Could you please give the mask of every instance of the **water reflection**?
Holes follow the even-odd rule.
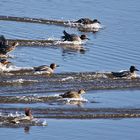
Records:
[[[77,52],[81,54],[85,54],[86,50],[86,48],[85,48],[81,45],[76,45],[66,44],[68,45],[64,44],[66,45],[62,45],[62,56],[64,56],[68,54],[77,54]]]
[[[30,130],[30,127],[29,126],[25,126],[24,128],[24,132],[27,134],[29,134]]]

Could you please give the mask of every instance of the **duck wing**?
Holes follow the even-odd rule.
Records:
[[[123,71],[121,72],[112,72],[112,75],[116,77],[126,77],[131,73],[128,71]]]
[[[78,20],[77,19],[76,23],[89,24],[91,24],[92,20],[88,18],[82,18]]]
[[[70,91],[68,91],[63,94],[58,95],[64,98],[66,98],[73,92]]]
[[[41,66],[33,67],[35,71],[44,71],[49,70],[49,67],[47,65],[43,65]]]
[[[71,34],[68,33],[64,30],[63,32],[64,36],[62,36],[62,39],[64,39],[64,41],[70,41],[71,39]]]

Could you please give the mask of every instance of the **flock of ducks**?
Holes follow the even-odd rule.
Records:
[[[18,42],[14,42],[13,44],[9,45],[8,42],[3,35],[1,36],[0,37],[0,57],[1,57],[8,54],[10,52],[14,50],[18,44]],[[84,34],[80,36],[79,36],[75,34],[71,34],[67,33],[64,29],[63,33],[64,35],[62,37],[63,41],[78,42],[82,43],[80,42],[83,40],[89,40],[89,38]],[[128,71],[112,72],[111,73],[112,76],[121,78],[123,77],[127,77],[134,78],[138,75],[136,75],[136,71],[140,71],[134,67],[136,66],[131,66],[129,70]],[[76,21],[75,22],[75,23],[79,23],[85,25],[86,28],[94,28],[96,24],[96,26],[100,26],[101,23],[96,19],[92,20],[88,18],[82,18]],[[83,89],[81,89],[77,91],[67,91],[66,93],[58,95],[61,97],[64,98],[81,98],[81,95],[85,93],[85,90]],[[33,67],[34,71],[47,71],[49,73],[53,73],[56,68],[59,66],[53,63],[49,65],[51,66],[41,65],[43,66]],[[25,117],[21,118],[16,118],[13,120],[11,121],[14,123],[19,123],[21,121],[25,119],[28,120],[32,120],[33,118],[33,116],[30,109],[28,108],[26,108],[25,111]],[[0,68],[5,67],[3,68],[8,68],[11,63],[7,60],[5,59],[1,59],[0,62]]]

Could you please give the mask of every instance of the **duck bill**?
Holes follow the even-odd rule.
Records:
[[[87,38],[85,39],[89,40],[91,39]]]
[[[10,64],[12,62],[7,62],[9,61],[5,62],[4,61],[4,65]]]
[[[135,71],[140,71],[137,69],[135,69]]]
[[[56,65],[56,67],[61,67],[58,65]]]

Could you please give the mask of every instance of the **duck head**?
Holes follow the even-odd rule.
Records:
[[[2,59],[0,62],[1,63],[4,65],[5,65],[12,63],[6,60],[7,59]]]
[[[131,66],[130,68],[130,72],[133,73],[135,71],[139,71],[138,68],[137,70],[135,66]]]
[[[93,23],[97,23],[101,24],[101,22],[96,19],[95,20],[94,18]]]
[[[58,67],[60,66],[55,64],[55,63],[51,63],[53,64],[50,64],[50,68],[52,69],[56,69],[54,68]]]
[[[80,36],[81,40],[83,40],[88,39],[89,41],[89,38],[84,34]]]
[[[82,94],[86,93],[84,89],[80,89],[78,92],[78,94]]]
[[[32,115],[31,109],[29,108],[25,108],[25,115],[31,117]]]
[[[18,46],[20,44],[17,42],[15,42],[11,45],[14,47]]]

